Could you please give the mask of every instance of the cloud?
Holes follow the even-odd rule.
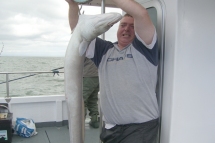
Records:
[[[71,34],[68,19],[68,3],[64,0],[16,0],[18,1],[10,0],[2,0],[0,6],[0,52],[3,48],[2,56],[64,56]],[[116,41],[116,34],[113,32],[116,32],[117,26],[113,26],[106,34],[106,38],[110,41]],[[99,14],[102,8],[98,7],[91,7],[82,7],[86,14]],[[112,8],[107,10],[107,12],[113,11],[122,12],[118,9]]]

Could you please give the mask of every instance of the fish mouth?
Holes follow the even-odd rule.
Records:
[[[118,22],[117,20],[117,22],[109,23],[108,22],[108,26],[112,27],[112,26]]]

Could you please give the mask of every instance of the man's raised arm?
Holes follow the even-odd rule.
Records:
[[[72,0],[65,0],[68,2],[69,6],[69,8],[68,17],[71,30],[72,32],[73,30],[77,24],[79,16],[79,8],[77,3]]]
[[[146,9],[138,3],[136,1],[132,0],[112,0],[116,6],[120,8],[127,13],[131,15],[134,19],[134,26],[135,30],[140,37],[147,45],[151,44],[155,31],[154,25],[153,24],[150,18]]]

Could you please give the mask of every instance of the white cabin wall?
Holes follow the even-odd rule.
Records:
[[[177,28],[177,0],[166,0],[161,2],[163,2],[164,15],[165,19],[165,32],[164,61],[164,66],[163,87],[162,103],[161,124],[160,143],[171,143],[172,131],[171,133],[172,119],[172,110],[173,98],[174,84],[174,68],[175,70],[174,64],[175,60],[174,62],[175,53],[177,40],[176,34]]]
[[[215,143],[215,116],[214,112],[215,106],[214,102],[215,100],[215,64],[212,62],[215,61],[215,15],[214,17],[215,9],[215,0],[164,0],[166,14],[165,19],[165,41],[164,74],[163,97],[162,117],[161,134],[161,139],[160,143]]]

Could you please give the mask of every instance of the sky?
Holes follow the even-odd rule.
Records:
[[[71,31],[69,26],[68,17],[68,3],[64,0],[0,0],[0,56],[43,56],[47,57],[51,56],[58,57],[64,57],[66,50],[68,44],[71,36]],[[117,22],[105,35],[105,39],[112,42],[116,41],[116,33],[118,24]],[[86,6],[81,9],[83,13],[92,15],[101,13],[101,8],[99,7]],[[106,8],[106,12],[116,12],[121,13],[121,9],[111,8]]]

